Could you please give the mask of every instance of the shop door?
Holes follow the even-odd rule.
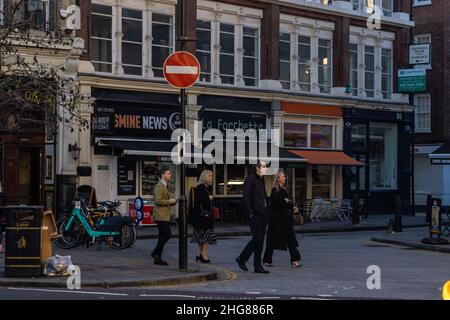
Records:
[[[41,177],[42,179],[41,167],[42,163],[41,158],[41,148],[23,147],[9,146],[5,146],[5,162],[6,166],[5,171],[5,190],[7,194],[7,199],[8,203],[13,203],[29,205],[37,205],[41,203]]]
[[[96,195],[98,201],[114,200],[115,198],[113,194],[113,160],[107,159],[98,159],[94,161],[94,186],[96,190]]]

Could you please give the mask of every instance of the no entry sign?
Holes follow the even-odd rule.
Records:
[[[200,73],[200,65],[198,61],[195,56],[188,52],[184,51],[177,51],[170,55],[165,61],[163,66],[163,70],[165,78],[169,84],[175,87],[180,89],[187,88],[195,84],[199,77]]]

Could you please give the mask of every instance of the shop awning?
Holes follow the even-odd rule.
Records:
[[[433,152],[429,154],[429,156],[431,160],[431,164],[450,164],[450,142],[446,142]]]
[[[365,164],[352,158],[342,151],[318,150],[309,150],[289,149],[289,152],[297,156],[302,157],[306,159],[307,163],[314,165],[324,165],[347,166],[364,166]]]
[[[175,145],[175,142],[167,141],[150,140],[128,139],[99,138],[96,138],[96,142],[97,142],[101,145],[105,145],[112,146],[116,148],[121,149],[125,155],[134,155],[155,156],[159,156],[170,157],[172,149]]]

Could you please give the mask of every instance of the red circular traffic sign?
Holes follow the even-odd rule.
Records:
[[[185,51],[177,51],[170,55],[165,61],[163,66],[163,70],[164,76],[168,83],[173,86],[180,89],[187,88],[195,84],[199,78],[200,74],[200,64],[196,57],[190,53]]]

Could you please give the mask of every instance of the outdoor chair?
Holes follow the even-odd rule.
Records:
[[[340,203],[338,208],[337,211],[337,215],[338,219],[342,221],[347,220],[345,221],[350,222],[350,216],[352,211],[351,200],[347,199],[343,199]]]

